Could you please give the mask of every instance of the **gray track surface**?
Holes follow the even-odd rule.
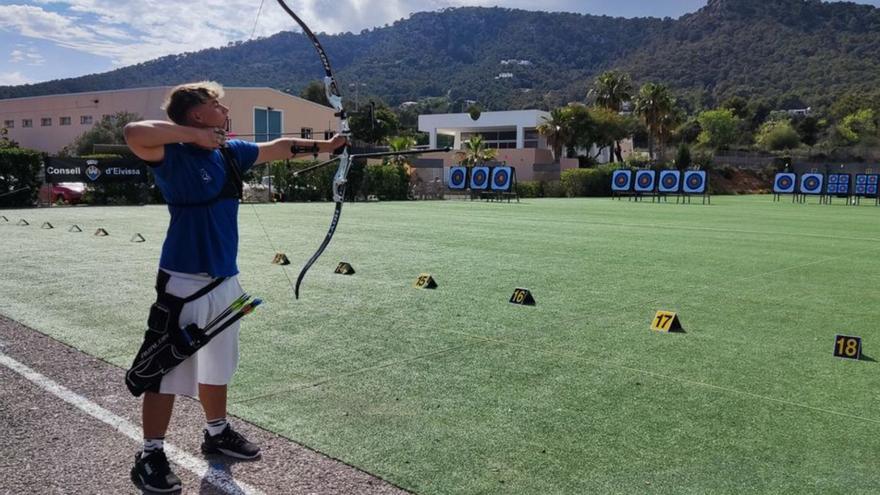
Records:
[[[134,455],[142,445],[122,433],[44,390],[5,366],[0,367],[0,494],[141,494],[128,479]],[[262,460],[232,463],[224,458],[206,458],[212,467],[267,494],[404,494],[408,493],[380,479],[238,419],[230,418],[237,429],[263,448]],[[134,424],[140,426],[140,400],[131,396],[123,384],[124,370],[85,354],[0,315],[0,352]],[[201,460],[200,447],[204,418],[199,402],[181,397],[176,400],[174,414],[166,440]],[[180,467],[172,466],[184,483],[183,494],[238,493],[237,487],[224,491]]]

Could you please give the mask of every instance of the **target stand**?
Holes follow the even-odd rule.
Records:
[[[797,202],[805,204],[807,196],[818,196],[821,204],[823,201],[822,197],[823,193],[824,175],[816,172],[810,172],[812,173],[801,174],[799,182],[799,188]]]
[[[851,203],[850,198],[853,192],[851,175],[847,173],[832,173],[827,175],[827,183],[825,189],[825,194],[820,197],[820,203],[831,204],[834,197],[843,198],[847,206]]]
[[[781,200],[782,195],[787,194],[791,195],[793,204],[796,200],[796,174],[789,172],[776,173],[773,184],[773,194],[774,202],[777,202]]]
[[[648,196],[652,197],[652,202],[656,201],[656,171],[648,169],[636,171],[634,184],[635,198],[636,201],[641,201],[643,197]]]
[[[505,197],[510,204],[511,197],[515,197],[516,201],[519,202],[519,198],[517,188],[516,169],[512,167],[504,165],[491,168],[490,179],[490,191],[482,194],[489,200],[503,201]]]
[[[632,200],[633,190],[633,183],[634,183],[632,170],[626,169],[621,169],[613,171],[612,175],[611,187],[612,193],[612,199],[616,198],[619,199],[623,196],[628,196],[630,200]]]
[[[861,198],[873,198],[875,206],[880,204],[880,198],[878,198],[878,183],[880,183],[880,174],[864,173],[866,174],[856,174],[855,179],[855,184],[853,190],[853,201],[855,205],[860,205]]]
[[[666,203],[668,195],[676,195],[676,203],[678,203],[681,198],[680,192],[681,188],[681,172],[677,170],[661,170],[657,184],[657,200],[659,203],[661,199]]]
[[[684,172],[681,193],[683,205],[685,201],[690,205],[692,196],[702,196],[702,204],[711,204],[711,197],[708,191],[708,173],[704,170],[692,170]]]

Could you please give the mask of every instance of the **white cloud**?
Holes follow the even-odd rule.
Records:
[[[9,62],[13,64],[24,63],[31,66],[41,66],[45,64],[45,59],[36,48],[30,47],[23,49],[14,49],[10,54]]]
[[[14,0],[20,4],[0,5],[0,30],[14,33],[25,37],[45,40],[60,46],[107,58],[116,66],[133,64],[166,55],[224,46],[229,42],[250,39],[253,31],[255,37],[268,36],[283,30],[299,30],[295,24],[274,0],[264,0],[258,23],[254,23],[259,5],[255,0],[203,0],[196,2],[173,0],[141,0],[137,2],[114,0]],[[435,10],[447,7],[476,5],[531,9],[579,11],[627,8],[638,8],[642,0],[547,0],[537,3],[532,0],[287,0],[288,5],[316,32],[353,32],[394,22],[415,12]],[[10,57],[16,63],[43,63],[38,53],[16,50]],[[701,0],[678,0],[660,3],[670,10],[675,10],[675,5],[692,4]]]
[[[0,73],[0,86],[10,86],[26,84],[34,82],[20,72],[13,72],[11,73]]]

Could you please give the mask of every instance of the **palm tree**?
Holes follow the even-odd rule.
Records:
[[[604,108],[617,112],[621,111],[624,104],[632,99],[633,88],[632,83],[628,74],[617,71],[606,71],[598,76],[595,80],[592,87],[588,92],[588,98],[594,99],[595,105]]]
[[[588,92],[588,99],[592,98],[596,106],[610,110],[616,113],[620,113],[625,103],[629,102],[633,96],[633,86],[629,75],[625,73],[617,71],[606,71],[598,76],[595,80],[592,87]],[[616,156],[617,161],[623,162],[620,140],[616,140],[613,144],[613,152],[611,156],[612,162]]]
[[[477,164],[492,160],[497,156],[497,149],[487,148],[483,140],[482,136],[476,135],[464,142],[462,150],[456,153],[456,158],[462,165],[469,166],[473,166]]]
[[[654,160],[654,144],[656,139],[662,158],[665,140],[669,135],[674,122],[676,120],[675,101],[666,85],[651,83],[646,83],[641,88],[635,100],[635,113],[641,117],[649,132],[649,151],[651,159]]]
[[[538,125],[536,129],[539,134],[545,137],[552,150],[554,159],[558,163],[561,158],[562,148],[571,141],[573,133],[571,123],[570,112],[564,107],[551,110],[549,118],[544,117],[542,123]]]

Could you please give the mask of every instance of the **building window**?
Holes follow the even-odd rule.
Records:
[[[335,131],[327,130],[325,130],[323,134],[324,136],[324,140],[329,140],[333,138],[335,134]]]
[[[52,124],[52,119],[50,118],[41,118],[41,127],[45,127],[53,125]]]
[[[25,128],[29,128],[33,127],[33,124],[32,119],[23,119],[22,122],[22,127]]]
[[[280,110],[254,108],[254,124],[255,142],[267,142],[281,137],[282,131],[282,116]]]
[[[524,132],[524,148],[538,149],[539,145],[539,135],[537,131],[533,129],[526,129]]]
[[[5,120],[4,123],[4,127],[8,129],[14,128],[14,120]]]
[[[475,133],[462,133],[461,138],[462,144],[473,137],[481,136],[485,147],[491,149],[512,149],[516,148],[516,130],[512,131],[490,131]]]
[[[60,117],[59,120],[59,125],[64,126],[72,125],[71,124],[71,117],[67,116],[68,117]]]
[[[93,117],[90,115],[83,115],[80,120],[80,124],[83,125],[91,125],[93,122]]]
[[[302,128],[301,129],[300,136],[305,139],[312,139],[313,132],[313,128],[304,127]]]

